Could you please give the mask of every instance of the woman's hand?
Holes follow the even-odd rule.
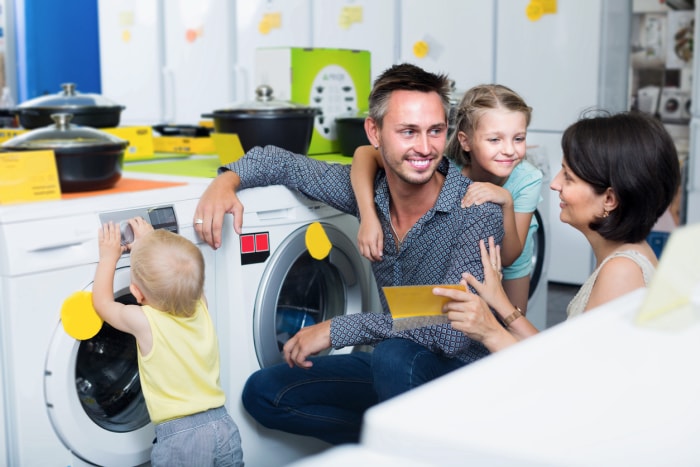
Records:
[[[484,300],[466,289],[466,281],[461,281],[465,286],[465,291],[435,287],[432,292],[436,295],[443,296],[451,299],[443,307],[443,311],[447,316],[453,328],[462,332],[472,339],[482,343],[491,351],[497,351],[513,343],[517,340],[503,327],[495,317]]]
[[[502,269],[500,255],[500,246],[495,245],[493,237],[488,237],[489,247],[487,251],[484,240],[480,240],[480,246],[481,256],[484,273],[484,282],[482,283],[469,273],[462,273],[463,280],[477,292],[479,296],[503,318],[512,312],[514,307],[510,302],[502,285]]]

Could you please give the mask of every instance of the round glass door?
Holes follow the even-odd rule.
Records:
[[[55,331],[48,350],[44,380],[44,391],[46,407],[54,430],[68,450],[87,462],[96,465],[141,465],[149,460],[154,436],[154,432],[141,391],[138,370],[136,345],[132,336],[115,330],[105,323],[96,336],[80,342],[68,335],[59,322]],[[115,270],[115,298],[124,303],[131,303],[134,299],[129,292],[129,267]],[[84,290],[92,290],[90,285]]]
[[[305,239],[306,227],[302,227],[289,235],[272,256],[263,275],[256,299],[254,314],[254,339],[258,361],[263,368],[283,361],[281,354],[282,346],[300,329],[340,315],[361,312],[369,288],[360,255],[352,241],[336,227],[323,223],[324,229],[333,246],[328,256],[320,260],[314,259],[307,251]]]
[[[534,210],[534,217],[538,223],[538,227],[533,236],[533,244],[534,244],[532,260],[532,265],[533,265],[530,279],[528,299],[529,297],[530,299],[536,290],[539,283],[542,278],[542,271],[544,262],[546,242],[545,233],[545,229],[541,215],[539,210]]]
[[[78,350],[75,371],[75,387],[82,407],[91,420],[104,429],[116,432],[129,432],[147,425],[150,421],[140,383],[137,359],[137,347],[134,337],[117,330],[104,322],[101,330],[93,338],[80,342]],[[127,304],[138,304],[128,290],[115,293],[117,302]]]

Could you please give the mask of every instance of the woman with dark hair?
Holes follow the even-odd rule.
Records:
[[[624,112],[612,115],[607,114],[581,119],[567,128],[562,138],[563,161],[561,170],[550,183],[551,190],[559,192],[561,221],[570,224],[584,234],[592,247],[596,260],[596,268],[567,307],[568,318],[574,317],[649,283],[658,261],[646,239],[655,223],[668,207],[677,192],[680,181],[679,161],[673,140],[659,121],[643,113]],[[433,293],[453,299],[444,306],[453,327],[482,342],[492,352],[538,332],[508,299],[500,284],[500,252],[491,240],[488,253],[483,241],[481,247],[485,273],[484,284],[468,274],[463,275],[463,283],[472,286],[479,295],[450,289],[436,288]],[[494,309],[499,320],[489,311],[489,306]]]

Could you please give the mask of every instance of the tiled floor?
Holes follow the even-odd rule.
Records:
[[[550,327],[563,321],[566,319],[566,309],[568,304],[580,287],[579,285],[572,285],[549,282],[548,293],[547,327]]]

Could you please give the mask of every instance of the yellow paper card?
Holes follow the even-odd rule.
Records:
[[[5,204],[36,201],[54,200],[60,199],[61,195],[58,173],[54,153],[51,149],[40,151],[27,151],[0,153],[0,204]]]
[[[218,133],[214,132],[210,135],[213,141],[214,146],[219,156],[220,161],[223,166],[237,160],[243,156],[245,152],[242,147],[240,140],[237,134],[229,133]]]
[[[450,299],[445,297],[435,295],[431,292],[436,287],[460,290],[464,291],[465,287],[458,284],[443,284],[439,285],[424,285],[383,287],[384,292],[391,314],[394,319],[398,319],[422,316],[428,316],[443,315],[442,308]]]

